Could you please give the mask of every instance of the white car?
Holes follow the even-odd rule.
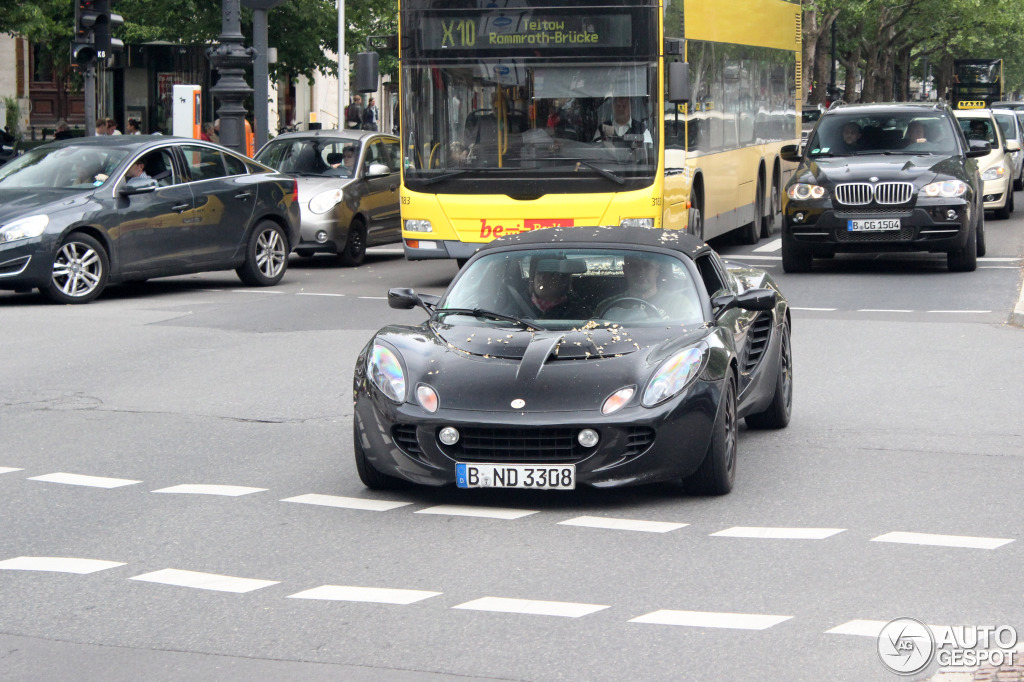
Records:
[[[953,111],[967,140],[983,140],[991,145],[991,152],[986,156],[978,159],[978,167],[983,183],[983,203],[985,211],[994,211],[997,218],[1006,220],[1014,209],[1013,182],[1015,170],[1011,153],[1022,149],[1020,142],[1006,139],[991,110],[987,109],[955,110]]]
[[[1024,146],[1024,129],[1015,111],[1001,108],[993,108],[993,113],[1006,140],[1015,141]],[[1024,189],[1024,151],[1018,150],[1010,153],[1016,170],[1013,176],[1013,190],[1018,191]]]

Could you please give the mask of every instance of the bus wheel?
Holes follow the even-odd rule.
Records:
[[[771,237],[775,230],[776,220],[780,207],[780,188],[777,175],[773,180],[771,191],[768,198],[769,202],[767,215],[763,216],[761,220],[761,237],[766,239]]]
[[[704,225],[702,209],[697,196],[691,194],[690,207],[688,214],[688,233],[704,241]]]
[[[764,183],[760,176],[759,176],[756,188],[753,220],[747,224],[740,227],[737,233],[737,243],[745,245],[753,245],[757,243],[759,239],[761,228],[761,223],[764,206]]]

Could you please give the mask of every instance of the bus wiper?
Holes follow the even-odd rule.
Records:
[[[624,185],[626,181],[620,176],[589,161],[582,159],[563,159],[571,162],[575,161],[576,167],[574,172],[578,172],[580,165],[584,165],[600,174],[601,175],[615,182],[620,185]]]
[[[473,317],[489,318],[497,320],[512,322],[532,331],[542,331],[542,328],[520,318],[478,308],[444,308],[435,311],[435,318],[445,314],[467,314],[475,316]]]
[[[430,185],[458,176],[465,174],[467,170],[457,170],[450,172],[441,174],[427,179],[423,181],[425,185]]]

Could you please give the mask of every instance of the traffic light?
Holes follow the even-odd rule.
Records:
[[[85,66],[95,61],[97,56],[94,42],[96,26],[101,14],[97,11],[95,0],[75,0],[75,34],[71,49],[72,61],[80,66]]]
[[[111,11],[111,0],[92,0],[97,16],[94,32],[97,55],[102,58],[114,52],[122,52],[124,43],[119,39],[112,36],[112,32],[123,24],[122,16]]]

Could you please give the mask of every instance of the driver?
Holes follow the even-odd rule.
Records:
[[[644,319],[677,319],[692,317],[697,307],[672,282],[669,277],[662,275],[662,269],[657,257],[637,254],[625,256],[623,260],[623,272],[626,282],[626,289],[624,293],[607,299],[598,306],[599,313],[603,314],[613,308],[638,311]]]

